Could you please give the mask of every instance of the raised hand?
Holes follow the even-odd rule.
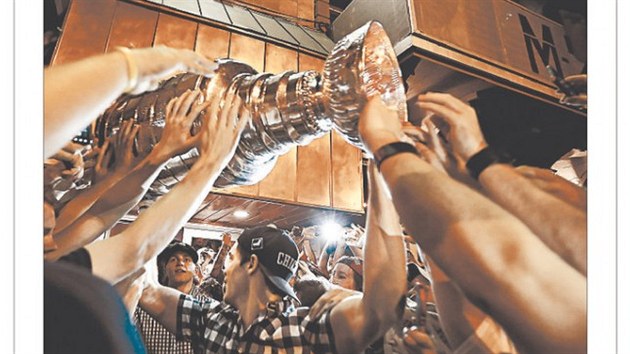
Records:
[[[449,94],[441,93],[429,93],[418,96],[417,106],[427,112],[432,113],[446,122],[449,127],[447,137],[455,153],[464,161],[468,161],[469,158],[482,149],[487,146],[487,144],[480,128],[475,110],[471,106]]]
[[[219,164],[223,170],[233,155],[239,142],[241,133],[250,119],[249,113],[241,104],[241,99],[236,93],[228,92],[223,99],[224,103],[222,107],[219,106],[223,98],[219,95],[213,97],[210,102],[210,108],[203,114],[204,122],[200,132],[197,147],[202,158]]]
[[[155,152],[162,161],[172,157],[186,152],[196,145],[199,135],[193,136],[192,131],[193,124],[203,110],[207,108],[211,102],[203,102],[199,99],[201,94],[200,90],[189,91],[180,96],[171,100],[167,105],[166,110],[165,124],[160,141],[154,148]]]
[[[140,126],[135,124],[133,120],[127,120],[122,123],[117,133],[107,138],[99,151],[94,168],[93,183],[97,183],[103,181],[109,174],[123,177],[132,171],[141,160],[141,156],[136,155],[134,147]]]
[[[226,232],[222,234],[222,241],[226,248],[227,246],[228,248],[228,249],[232,246],[234,242],[233,241],[230,233]]]
[[[81,146],[73,143],[69,143],[56,153],[52,158],[60,161],[63,169],[59,176],[70,183],[76,182],[82,178],[84,173],[84,160]]]
[[[98,153],[94,167],[92,180],[92,184],[99,183],[105,179],[109,172],[109,167],[112,161],[113,157],[113,150],[110,146],[110,138],[107,138],[103,144],[99,149],[98,147]]]
[[[358,127],[361,138],[367,150],[371,153],[373,153],[383,146],[390,143],[400,141],[406,141],[407,139],[402,129],[402,124],[398,117],[397,111],[388,108],[382,101],[379,96],[374,96],[367,101],[360,115]]]
[[[438,169],[446,173],[452,178],[469,186],[475,189],[481,189],[479,183],[469,175],[464,161],[459,155],[454,153],[451,145],[445,139],[440,136],[438,129],[431,118],[426,118],[422,123],[426,129],[421,131],[428,145],[418,148],[418,150],[425,160]]]
[[[113,172],[119,174],[124,175],[131,171],[141,159],[141,157],[136,155],[134,147],[140,126],[136,124],[134,120],[127,120],[122,123],[118,132],[113,138],[113,149],[114,159]]]
[[[343,300],[351,296],[360,296],[361,292],[346,289],[332,284],[332,288],[322,295],[313,305],[309,311],[309,316],[313,319],[318,319],[329,310],[331,309]]]

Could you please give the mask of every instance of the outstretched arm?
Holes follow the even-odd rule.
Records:
[[[241,133],[250,116],[243,112],[237,113],[240,106],[240,99],[233,96],[226,100],[225,108],[218,114],[220,97],[214,98],[206,120],[198,147],[200,151],[200,157],[182,182],[176,185],[174,189],[140,216],[146,216],[144,228],[156,223],[162,225],[154,228],[160,229],[157,235],[153,235],[143,256],[154,256],[165,246],[179,228],[192,216],[211,189],[214,182],[234,153]],[[177,319],[177,305],[180,293],[173,289],[159,285],[154,280],[145,288],[140,301],[140,306],[171,332],[175,334]],[[173,218],[173,214],[182,214],[180,208],[187,210],[175,220],[167,220]],[[144,230],[141,227],[142,235],[149,234],[156,230]],[[164,228],[169,228],[170,233],[166,235],[162,234]],[[234,117],[238,115],[237,122],[234,126]],[[174,221],[178,221],[172,228],[170,224]],[[188,180],[184,188],[179,187]],[[166,201],[169,196],[173,198]],[[133,224],[138,223],[139,219]]]
[[[211,189],[215,180],[233,155],[242,130],[249,115],[237,114],[240,107],[240,98],[232,96],[226,101],[226,107],[218,116],[220,97],[212,98],[210,110],[205,115],[204,126],[199,134],[195,136],[196,143],[200,156],[185,178],[168,193],[142,214],[123,232],[115,237],[91,244],[86,247],[92,257],[93,273],[114,283],[139,268],[166,246],[175,234],[192,216]],[[186,125],[190,127],[200,111],[208,105],[197,103],[188,113],[191,102],[180,97],[181,106],[177,107],[180,116],[185,117]],[[238,124],[234,126],[234,120],[228,119],[238,116]]]
[[[84,128],[108,107],[116,99],[123,93],[137,94],[156,88],[159,81],[168,77],[179,71],[185,71],[210,76],[217,67],[214,63],[192,51],[159,46],[151,48],[134,49],[123,52],[119,51],[91,57],[71,63],[46,68],[44,72],[44,133],[45,157],[51,156],[79,131]]]
[[[230,233],[224,233],[222,239],[222,244],[217,254],[213,263],[212,269],[209,275],[220,283],[223,283],[224,277],[223,266],[225,262],[225,258],[230,250],[233,244]]]
[[[586,279],[549,249],[521,222],[496,204],[433,168],[413,153],[399,153],[382,162],[381,171],[392,191],[394,203],[407,230],[450,278],[456,282],[471,301],[502,324],[513,340],[529,352],[584,352],[586,348]],[[359,121],[360,134],[369,151],[373,152],[388,143],[400,141],[402,128],[395,112],[386,108],[378,97],[368,101]]]
[[[440,321],[447,336],[449,343],[454,351],[471,336],[475,334],[475,330],[481,323],[487,315],[470,303],[455,283],[450,280],[430,257],[426,257],[430,266],[432,278],[432,289],[435,301],[440,317]]]
[[[360,352],[376,339],[383,335],[402,315],[401,303],[406,291],[406,273],[403,235],[398,216],[391,201],[385,192],[385,186],[375,167],[370,166],[370,190],[366,234],[366,242],[364,252],[364,293],[362,297],[352,297],[343,301],[331,311],[331,322],[335,335],[335,345],[339,353]]]
[[[78,219],[63,229],[54,232],[54,236],[59,248],[53,253],[46,255],[50,259],[56,259],[92,241],[105,231],[109,229],[134,206],[139,202],[161,170],[162,166],[172,157],[185,152],[192,148],[196,138],[190,135],[190,129],[194,119],[205,106],[197,104],[188,116],[182,111],[182,107],[191,107],[200,94],[200,90],[186,92],[179,98],[171,100],[166,108],[165,127],[160,140],[148,156],[135,166],[132,150],[133,139],[138,129],[127,130],[122,129],[123,136],[116,138],[121,149],[116,149],[117,163],[123,166],[115,167],[111,177],[105,179],[94,187],[100,199],[92,204]],[[65,206],[76,214],[85,209],[87,202],[78,198],[76,202]],[[123,128],[131,127],[130,123]]]
[[[572,266],[582,273],[586,275],[586,214],[559,198],[539,188],[508,164],[493,164],[485,169],[479,176],[479,180],[487,196],[519,219],[550,248]],[[482,134],[475,111],[472,107],[448,94],[429,93],[419,96],[419,107],[444,119],[450,126],[449,139],[456,153],[465,161],[488,145]]]
[[[121,125],[121,127],[117,134],[106,139],[102,147],[98,150],[98,154],[94,168],[94,175],[91,186],[80,193],[79,195],[68,202],[61,211],[54,230],[54,234],[58,234],[68,227],[87,211],[109,189],[118,181],[131,171],[135,166],[135,160],[132,149],[133,142],[139,130],[139,126],[134,126],[133,121],[124,121]],[[112,160],[116,160],[116,164],[112,166]]]

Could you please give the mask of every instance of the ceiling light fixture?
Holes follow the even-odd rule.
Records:
[[[235,217],[240,218],[245,218],[249,216],[250,215],[247,211],[243,210],[236,210],[233,214]]]

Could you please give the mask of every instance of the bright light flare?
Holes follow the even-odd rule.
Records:
[[[342,228],[340,225],[333,221],[328,221],[321,226],[321,232],[322,236],[326,238],[328,240],[341,237],[342,233]]]

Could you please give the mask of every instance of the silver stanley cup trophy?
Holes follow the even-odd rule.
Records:
[[[362,145],[357,129],[359,113],[366,99],[379,94],[388,107],[397,110],[401,119],[405,119],[407,115],[403,83],[395,53],[383,28],[378,22],[370,22],[338,41],[326,61],[323,75],[314,71],[293,72],[289,71],[279,74],[259,73],[247,64],[229,59],[218,59],[219,69],[212,79],[188,73],[178,75],[164,82],[157,90],[135,96],[123,96],[98,119],[95,127],[99,141],[117,132],[122,121],[133,118],[141,127],[137,140],[138,152],[147,153],[159,141],[164,124],[166,104],[173,98],[182,94],[189,89],[201,89],[205,96],[222,95],[228,90],[236,91],[250,112],[251,120],[243,133],[235,154],[216,182],[215,187],[226,187],[255,184],[267,176],[274,166],[278,157],[296,145],[304,145],[334,129],[350,143],[361,149]],[[183,178],[198,156],[197,150],[193,149],[187,153],[171,159],[151,187],[152,194],[162,195]]]

